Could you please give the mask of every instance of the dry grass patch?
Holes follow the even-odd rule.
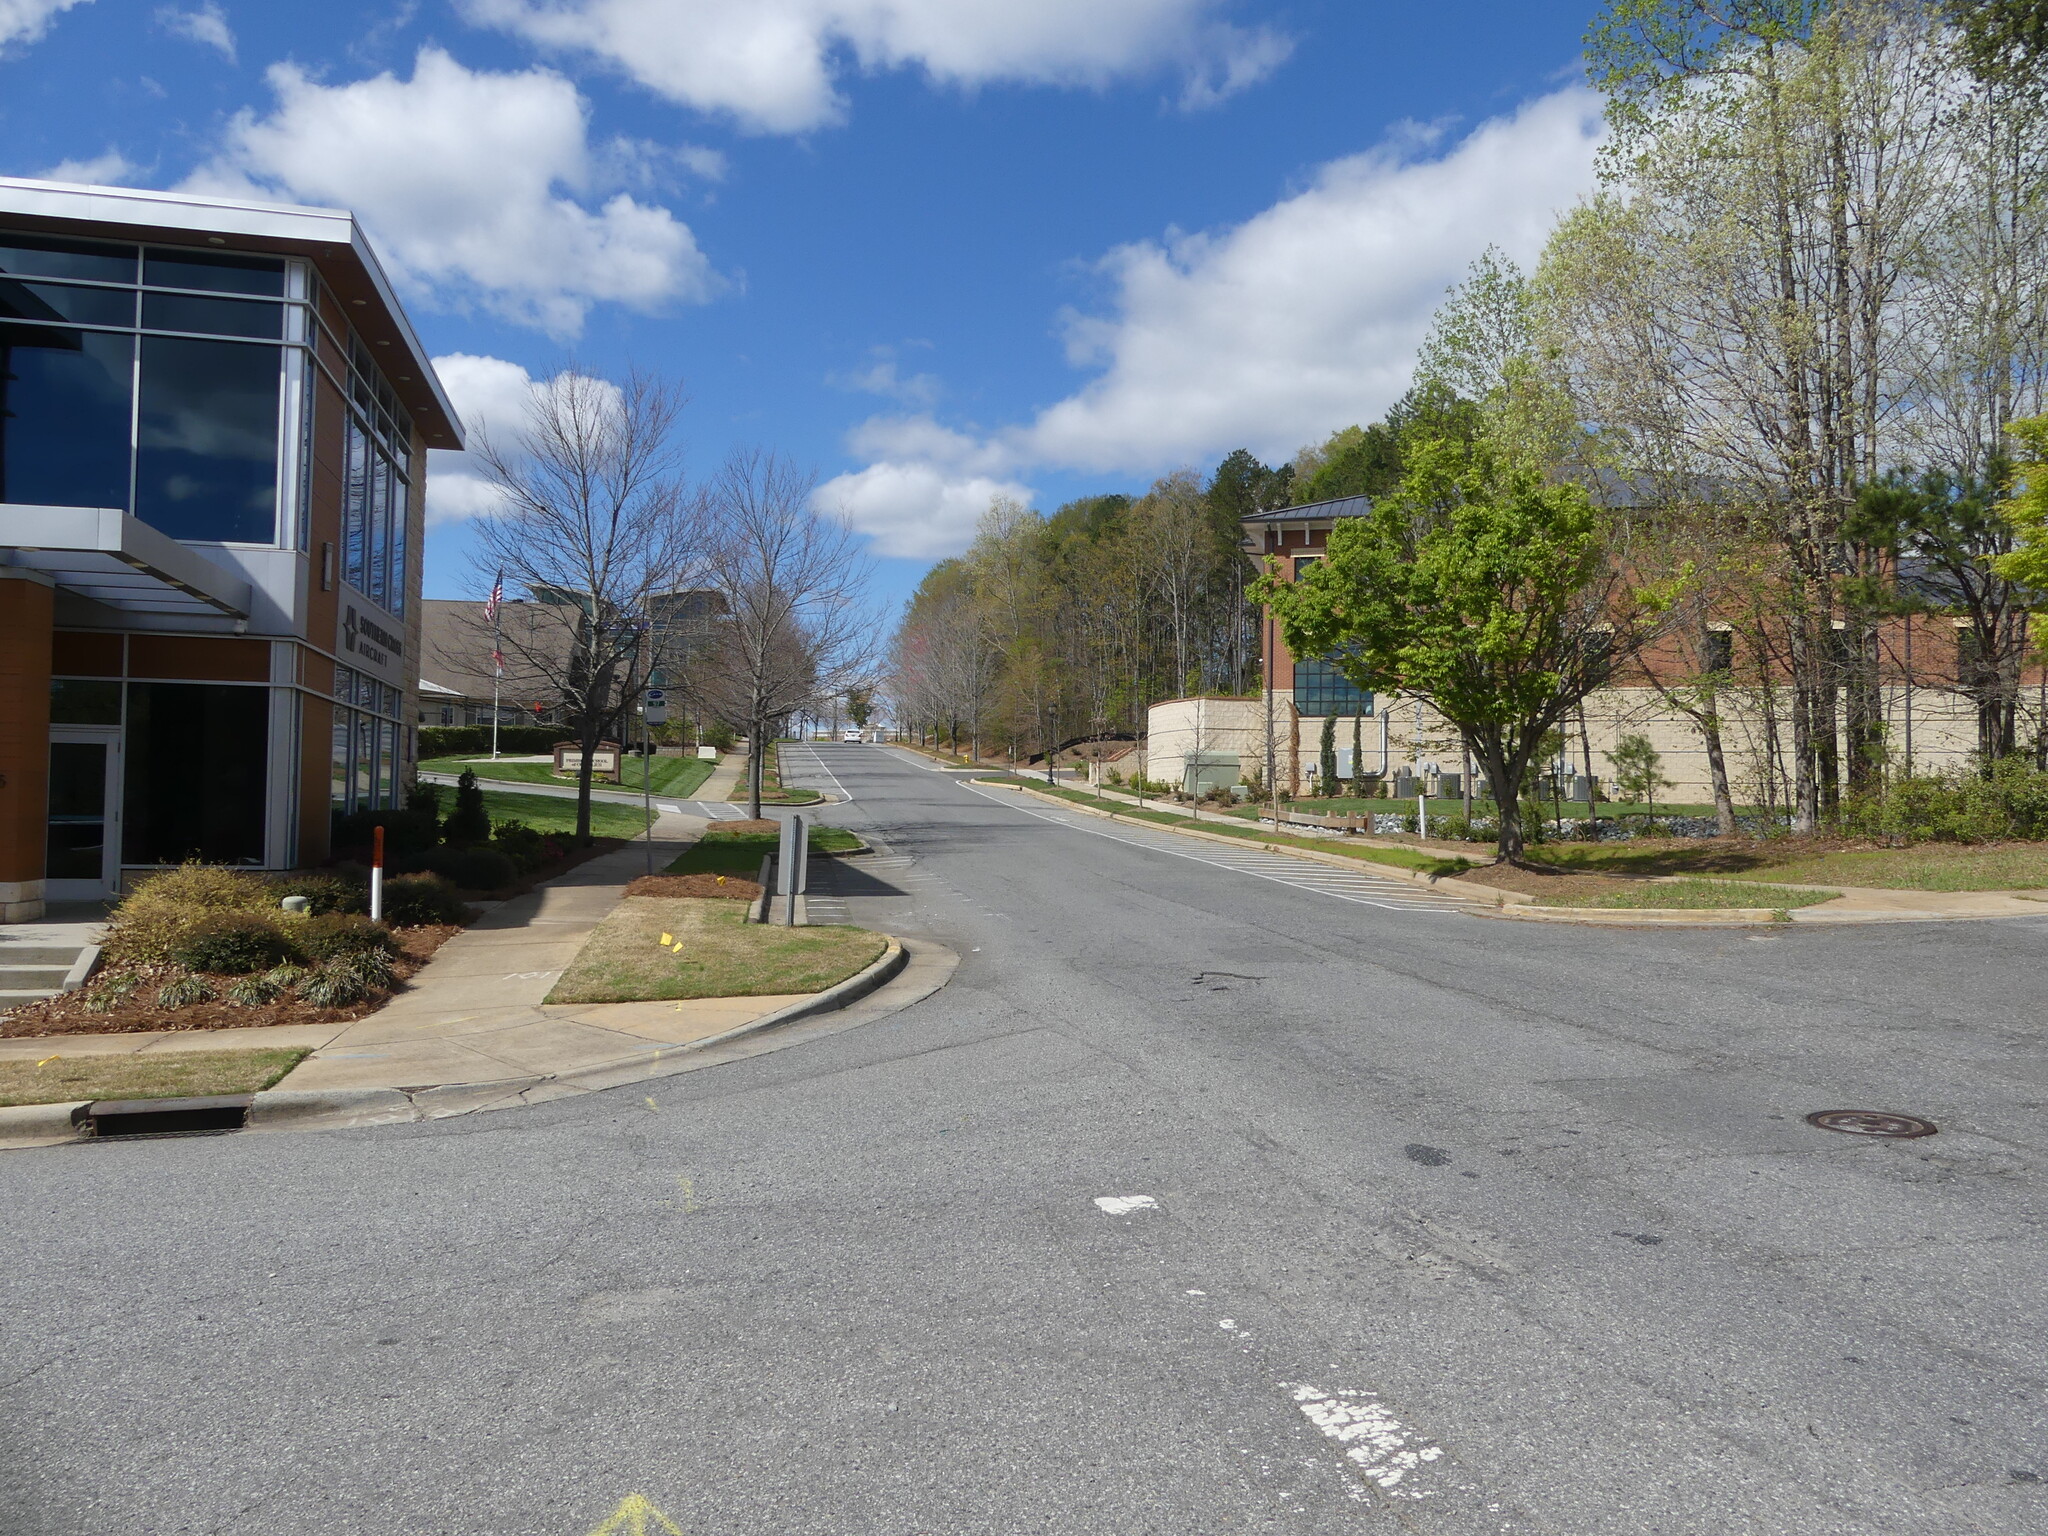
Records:
[[[0,1062],[0,1107],[81,1101],[210,1096],[257,1092],[274,1085],[310,1052],[297,1048],[107,1056],[53,1057],[42,1062]]]
[[[1790,909],[1837,899],[1831,893],[1794,890],[1757,882],[1704,879],[1646,880],[1552,868],[1524,868],[1496,865],[1470,872],[1468,879],[1475,884],[1529,894],[1540,905],[1583,908],[1708,910],[1738,908]]]
[[[881,934],[846,926],[791,928],[746,923],[747,909],[742,903],[719,899],[628,897],[598,926],[544,1001],[551,1003],[596,1003],[791,994],[821,991],[858,973],[881,956],[887,942]]]

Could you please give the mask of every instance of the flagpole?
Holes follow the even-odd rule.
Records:
[[[495,579],[489,605],[490,615],[493,626],[493,651],[492,656],[494,667],[491,759],[499,759],[499,731],[501,715],[500,701],[503,667],[500,606],[502,599],[502,570]]]

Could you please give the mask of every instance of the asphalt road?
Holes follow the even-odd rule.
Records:
[[[1285,1532],[1752,1533],[2048,1533],[2040,1167],[2048,1069],[2039,981],[2048,920],[1750,932],[1577,930],[1360,901],[1119,841],[871,746],[819,746],[815,769],[852,798],[828,812],[881,844],[818,900],[963,955],[951,986],[897,1016],[743,1063],[541,1107],[408,1127],[119,1143],[0,1155],[0,1531],[482,1536],[777,1536]],[[1879,1143],[1812,1129],[1801,1116],[1834,1107],[1911,1111],[1941,1125],[1936,1138]]]

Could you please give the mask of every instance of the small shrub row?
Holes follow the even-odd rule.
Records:
[[[387,927],[360,915],[334,913],[297,919],[247,912],[229,912],[204,917],[191,925],[172,945],[168,959],[188,971],[225,975],[245,975],[307,961],[326,961],[366,952],[379,954],[387,960],[398,952],[398,943]]]
[[[492,728],[487,726],[423,726],[418,735],[420,756],[426,758],[482,754],[492,751]],[[551,752],[556,744],[574,734],[566,727],[546,725],[501,725],[498,729],[498,748],[501,752],[528,755]]]
[[[1992,763],[1987,770],[1960,768],[1929,774],[1904,773],[1892,779],[1878,795],[1848,800],[1839,816],[1843,832],[1895,842],[1939,841],[1973,843],[2048,838],[2048,775],[2022,758],[2006,758]]]

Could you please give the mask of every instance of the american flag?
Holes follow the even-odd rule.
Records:
[[[493,587],[484,608],[484,618],[495,625],[503,595],[502,571],[495,578]]]
[[[494,648],[492,655],[494,666],[494,676],[502,679],[505,669],[505,661],[502,650]]]

